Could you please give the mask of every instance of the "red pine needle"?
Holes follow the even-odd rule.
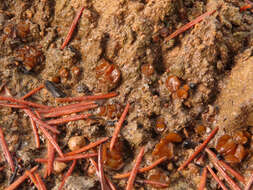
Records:
[[[167,160],[167,156],[165,156],[157,160],[149,166],[142,168],[141,167],[138,171],[138,173],[140,173],[146,172],[152,169],[158,165],[162,162],[166,160]],[[130,172],[122,174],[116,174],[113,178],[117,179],[121,179],[126,178],[130,176]]]
[[[65,154],[65,156],[69,156],[84,152],[99,145],[103,143],[109,139],[110,138],[106,137],[104,138],[103,138],[95,142],[91,143],[90,144],[83,147],[79,149]]]
[[[207,165],[207,168],[216,181],[221,187],[223,190],[228,190],[224,184],[223,183],[214,172],[209,165],[208,167]]]
[[[80,107],[93,104],[97,103],[94,101],[88,101],[86,102],[82,102],[74,104],[64,105],[66,106],[60,106],[49,109],[42,109],[38,110],[38,112],[43,113],[55,112],[67,109],[73,108]]]
[[[27,107],[23,105],[12,104],[2,103],[1,104],[0,102],[0,106],[14,108],[18,108],[23,109]]]
[[[60,190],[62,189],[67,179],[72,173],[74,169],[76,164],[76,160],[73,160],[73,162],[71,166],[64,177],[60,186],[59,189]]]
[[[0,96],[0,100],[4,100],[6,101],[18,103],[22,105],[25,105],[37,108],[41,108],[48,109],[50,108],[50,106],[46,106],[41,104],[34,103],[29,101],[18,99],[10,97],[8,97]]]
[[[80,115],[75,115],[62,118],[51,120],[47,121],[47,124],[51,125],[55,125],[67,123],[72,121],[83,120],[81,119],[86,119],[90,116],[92,115],[90,114],[78,114]]]
[[[205,167],[202,173],[201,179],[198,190],[204,190],[206,185],[207,173],[207,168]]]
[[[113,134],[110,144],[110,151],[112,151],[117,139],[119,133],[123,123],[125,119],[129,109],[130,105],[129,103],[128,103],[125,108],[118,122],[117,123],[116,127]]]
[[[32,118],[30,118],[30,122],[31,122],[32,129],[34,133],[35,140],[36,148],[40,148],[40,141],[37,128],[36,124]]]
[[[29,175],[29,177],[36,187],[38,189],[40,189],[40,187],[38,183],[38,182],[33,174],[28,170],[26,170],[25,173],[28,177]]]
[[[245,10],[252,9],[253,8],[253,4],[247,4],[247,5],[240,7],[240,12],[247,11]]]
[[[89,101],[93,100],[106,99],[114,97],[118,95],[116,92],[111,92],[111,93],[99,95],[86,96],[76,97],[59,98],[55,99],[59,102],[65,102],[80,101],[84,101],[91,100]]]
[[[5,140],[3,131],[1,127],[0,128],[0,144],[2,148],[4,155],[8,163],[9,164],[12,171],[13,173],[15,170],[15,168],[13,160],[9,151],[8,148],[7,144]]]
[[[64,115],[68,115],[74,113],[85,111],[93,108],[95,108],[98,106],[95,104],[90,104],[92,105],[88,105],[80,107],[73,108],[67,109],[63,110],[65,109],[59,111],[53,112],[48,113],[43,115],[44,118],[55,117],[63,116]]]
[[[43,190],[47,190],[47,189],[43,181],[38,173],[36,173],[34,174],[38,182],[38,184],[40,188],[39,189]]]
[[[95,157],[99,154],[96,153],[91,153],[87,154],[78,154],[71,156],[67,156],[63,158],[59,157],[55,158],[55,161],[66,162],[75,160],[88,158]],[[35,159],[36,162],[45,163],[49,162],[48,161],[48,159],[40,158]]]
[[[82,7],[77,14],[72,23],[68,33],[60,49],[63,50],[65,47],[69,42],[72,36],[76,26],[81,16],[84,9],[84,7]]]
[[[33,114],[31,110],[28,109],[24,109],[25,113],[39,125],[37,125],[38,127],[43,126],[41,127],[46,128],[50,130],[55,133],[59,134],[60,132],[58,130],[44,122],[40,119],[34,114]]]
[[[127,183],[126,190],[132,190],[133,188],[133,184],[136,176],[138,172],[138,170],[140,166],[144,153],[144,147],[142,147],[136,159],[135,165],[134,165],[129,178]]]
[[[26,179],[28,178],[28,175],[25,173],[15,181],[8,187],[4,190],[13,190],[17,189],[19,185],[23,183],[25,180]],[[38,166],[36,166],[34,167],[29,171],[32,173],[38,169]]]
[[[98,151],[98,175],[100,182],[101,186],[101,190],[109,190],[108,186],[105,180],[105,178],[103,164],[102,149],[102,145],[100,145]]]
[[[91,164],[95,167],[97,176],[99,177],[99,171],[97,163],[91,158],[90,157]],[[106,175],[105,178],[107,182],[112,190],[116,190],[116,187],[114,185]]]
[[[220,172],[221,176],[224,178],[231,188],[231,189],[236,190],[240,190],[240,188],[226,173],[223,169],[218,163],[218,160],[215,154],[216,153],[214,153],[208,148],[205,149],[205,150],[211,158],[211,161],[219,172]]]
[[[203,150],[210,141],[215,135],[219,129],[219,127],[216,127],[210,134],[207,138],[201,145],[197,147],[195,152],[179,167],[178,170],[179,171],[186,167],[199,153]]]
[[[253,171],[245,187],[245,190],[250,190],[252,185],[253,185]]]
[[[168,187],[168,184],[159,182],[158,181],[148,180],[136,180],[136,182],[143,184],[145,184],[143,183],[153,185],[157,188],[163,188]]]
[[[225,170],[227,171],[232,175],[238,180],[242,182],[243,183],[245,183],[245,180],[243,176],[232,168],[227,164],[223,161],[221,160],[219,160],[219,166],[220,164],[223,168],[227,169]]]
[[[195,19],[188,23],[183,26],[174,32],[165,39],[165,43],[166,42],[170,40],[175,37],[184,32],[195,25],[196,24],[200,22],[206,17],[213,14],[216,10],[211,10],[213,11],[208,11]]]
[[[50,176],[53,171],[53,165],[55,157],[55,150],[51,143],[48,142],[48,158],[47,171],[47,175]],[[54,135],[54,139],[56,140],[56,135]]]
[[[36,93],[43,88],[44,88],[44,84],[43,84],[38,87],[32,90],[22,97],[20,99],[24,100],[25,99]]]

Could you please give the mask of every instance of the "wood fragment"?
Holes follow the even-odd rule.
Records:
[[[109,139],[110,138],[106,137],[104,138],[103,138],[95,142],[90,143],[90,144],[83,147],[79,149],[65,154],[65,156],[69,156],[84,152],[99,145],[103,143]]]
[[[98,107],[96,104],[90,104],[92,105],[88,105],[80,107],[72,108],[68,109],[64,109],[60,111],[53,112],[47,113],[43,115],[44,118],[59,117],[59,116],[68,115],[70,114],[84,111]]]
[[[112,151],[118,137],[118,135],[125,119],[129,109],[130,105],[128,102],[118,122],[117,123],[115,128],[114,131],[110,144],[110,151]]]
[[[199,190],[204,190],[206,185],[207,173],[207,167],[205,167],[202,173],[202,174],[200,182],[198,189]]]
[[[215,167],[219,172],[223,178],[224,178],[231,188],[233,190],[240,190],[240,188],[226,173],[223,169],[218,163],[218,160],[215,154],[216,153],[214,153],[208,148],[205,149],[205,150],[211,158],[211,162],[213,163]]]
[[[214,172],[211,168],[210,166],[207,166],[208,171],[210,172],[213,177],[223,190],[228,190],[224,184],[223,183]]]
[[[216,127],[210,134],[207,138],[201,145],[197,147],[195,152],[179,167],[178,170],[179,171],[186,167],[199,153],[203,150],[215,135],[219,129],[219,127]]]
[[[59,98],[55,99],[59,102],[65,102],[80,101],[86,101],[91,100],[89,101],[95,100],[106,99],[114,97],[118,95],[116,92],[110,92],[112,93],[98,95],[84,96],[79,97],[75,97]]]
[[[63,187],[67,179],[72,173],[76,165],[76,160],[73,160],[73,162],[71,166],[67,172],[66,173],[63,179],[59,188],[59,190],[61,190]]]
[[[25,180],[26,179],[28,178],[28,175],[25,173],[15,181],[9,186],[4,190],[14,190],[18,188],[18,186],[22,184]],[[38,166],[33,167],[30,171],[31,173],[32,171],[32,173],[38,169]]]
[[[136,176],[138,172],[138,170],[140,166],[144,153],[144,147],[142,147],[136,159],[135,165],[134,165],[129,178],[127,183],[126,190],[132,190],[133,188],[134,181]]]
[[[69,42],[72,36],[76,26],[81,16],[83,11],[84,11],[84,7],[82,7],[78,12],[72,23],[67,35],[60,49],[63,50],[65,47]]]
[[[174,32],[165,39],[165,42],[167,42],[180,34],[184,32],[195,25],[200,22],[205,18],[208,16],[212,15],[216,10],[211,10],[213,11],[208,11],[195,19],[188,23],[183,26]]]
[[[141,173],[146,172],[152,169],[158,165],[162,162],[166,160],[167,160],[167,156],[165,156],[157,160],[149,166],[142,168],[138,169],[138,173]],[[130,172],[122,174],[117,174],[114,176],[112,177],[116,179],[121,179],[126,178],[130,176]]]
[[[8,148],[7,144],[5,140],[3,131],[1,127],[0,128],[0,144],[2,148],[4,155],[13,173],[15,170],[15,166],[11,155]]]
[[[44,89],[44,85],[43,84],[38,87],[32,90],[22,97],[20,99],[24,100],[25,99],[36,93],[42,89],[43,87]]]

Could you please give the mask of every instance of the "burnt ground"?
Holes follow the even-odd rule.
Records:
[[[151,163],[153,159],[151,154],[156,144],[169,132],[177,132],[183,139],[182,143],[173,144],[174,148],[173,158],[159,167],[170,179],[169,189],[195,189],[199,182],[201,169],[197,168],[193,174],[191,170],[180,174],[175,170],[189,155],[193,151],[193,147],[185,148],[183,142],[190,141],[195,145],[203,141],[211,130],[217,125],[221,128],[211,146],[215,146],[216,140],[225,133],[232,135],[238,129],[248,131],[250,135],[249,152],[242,162],[233,166],[248,178],[253,168],[252,152],[253,116],[253,32],[253,15],[251,11],[240,12],[240,7],[245,5],[244,1],[227,0],[207,1],[187,0],[183,1],[163,0],[120,0],[116,1],[108,0],[79,1],[75,0],[67,0],[51,1],[41,0],[23,1],[0,0],[0,81],[2,85],[6,84],[12,96],[21,97],[30,90],[37,87],[47,80],[52,81],[69,96],[78,96],[116,91],[120,94],[115,98],[109,99],[105,104],[118,104],[124,106],[128,101],[131,105],[126,124],[121,131],[121,139],[127,142],[130,150],[125,161],[125,166],[118,172],[107,170],[108,176],[129,171],[134,155],[137,155],[140,146],[145,145],[146,149],[143,165]],[[10,149],[20,161],[23,167],[19,169],[18,175],[35,164],[34,159],[46,155],[46,140],[41,136],[42,147],[38,150],[35,146],[32,132],[28,118],[22,111],[8,108],[0,108],[0,124],[4,130]],[[114,129],[105,122],[89,122],[82,120],[62,126],[62,132],[59,136],[59,143],[64,151],[68,151],[67,142],[71,136],[80,135],[92,142],[100,137],[111,136]],[[77,167],[67,183],[66,189],[100,189],[97,176],[87,177],[87,163],[79,162]],[[102,82],[96,69],[104,60],[116,66],[121,71],[121,80],[114,85]],[[166,43],[166,37],[174,31],[205,12],[213,9],[217,11],[189,30]],[[182,84],[190,87],[186,98],[181,98],[166,87],[166,81],[169,76],[177,76]],[[77,12],[81,7],[85,8],[72,38],[68,46],[61,51],[60,47]],[[56,105],[55,98],[44,88],[29,100],[49,105]],[[55,174],[45,180],[49,190],[56,188],[62,178],[60,174]],[[0,181],[1,190],[10,182],[11,173],[7,169],[2,171],[5,178]],[[155,123],[158,118],[163,118],[166,127],[161,131],[157,131]],[[200,124],[206,127],[206,133],[202,135],[197,134],[194,128]],[[125,186],[126,180],[112,180],[120,189]],[[151,186],[136,185],[136,189],[152,189]],[[33,189],[27,182],[19,189]],[[216,189],[210,182],[207,189]],[[140,177],[146,178],[151,174],[148,172]],[[148,64],[150,72],[144,72]],[[172,168],[168,169],[168,164],[172,164]],[[3,159],[0,165],[5,165]]]

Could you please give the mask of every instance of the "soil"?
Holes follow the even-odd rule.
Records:
[[[51,1],[41,0],[0,0],[0,80],[2,95],[10,95],[19,98],[48,80],[52,82],[68,96],[81,96],[115,91],[120,95],[102,103],[106,105],[117,104],[123,107],[128,103],[132,104],[120,137],[128,146],[124,167],[118,171],[106,170],[108,176],[129,171],[140,147],[145,145],[145,154],[142,165],[148,165],[154,160],[151,153],[159,141],[170,132],[176,132],[183,138],[183,142],[174,144],[173,158],[157,167],[169,177],[170,183],[168,189],[180,190],[187,189],[196,189],[200,180],[201,168],[193,166],[179,174],[176,170],[193,151],[194,147],[204,140],[215,126],[220,126],[220,130],[210,145],[213,148],[218,138],[228,132],[231,136],[235,130],[246,130],[251,136],[248,146],[249,151],[242,163],[233,166],[247,178],[253,170],[253,85],[253,14],[251,10],[240,12],[240,7],[245,5],[245,1],[229,0],[206,1],[190,0],[180,1],[166,0],[94,0],[90,1],[66,0]],[[1,107],[0,112],[0,125],[4,129],[5,137],[11,151],[22,167],[18,168],[17,176],[21,175],[26,169],[36,165],[34,158],[46,157],[46,139],[41,135],[42,146],[39,150],[35,147],[32,130],[27,116],[20,110]],[[63,151],[68,152],[67,144],[70,137],[78,135],[84,137],[89,141],[94,141],[101,137],[112,136],[114,128],[108,122],[79,120],[62,126],[58,141]],[[88,162],[80,161],[66,184],[65,189],[101,189],[96,175],[88,178],[87,169]],[[121,74],[120,81],[114,84],[102,82],[96,68],[105,61],[118,67]],[[177,37],[167,42],[166,37],[177,29],[207,11],[216,9],[216,12]],[[181,81],[181,86],[185,85],[190,87],[185,98],[178,97],[177,93],[170,91],[166,85],[166,81],[169,76],[175,76]],[[69,44],[62,51],[60,48],[75,16],[81,7],[85,8]],[[43,89],[34,95],[29,100],[47,105],[58,105],[51,93]],[[44,180],[48,189],[57,189],[61,182],[62,176],[58,173]],[[6,168],[1,174],[6,177],[0,178],[0,189],[7,187],[12,177],[11,172]],[[166,128],[162,131],[157,131],[155,123],[158,118],[163,118]],[[206,126],[206,132],[203,136],[196,133],[194,128],[199,125]],[[119,189],[124,189],[127,180],[113,180]],[[152,186],[136,184],[136,189],[156,189]],[[33,189],[34,187],[27,182],[18,189]],[[150,176],[152,170],[138,177],[146,179]],[[206,189],[214,189],[218,187],[210,182]],[[183,144],[190,141],[194,146],[186,148]],[[145,72],[143,68],[148,65],[149,73]],[[0,159],[0,164],[5,165],[4,160]],[[3,89],[5,85],[9,92]],[[118,115],[112,119],[118,120]],[[111,120],[106,116],[105,120]]]

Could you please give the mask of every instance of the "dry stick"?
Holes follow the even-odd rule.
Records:
[[[31,110],[27,109],[24,109],[25,113],[39,125],[37,126],[41,126],[48,129],[53,132],[58,134],[61,132],[59,131],[53,127],[44,122],[40,119],[34,114],[33,114]]]
[[[80,101],[84,101],[91,100],[89,101],[93,100],[106,99],[114,97],[118,95],[116,92],[111,92],[111,93],[99,95],[85,96],[79,97],[75,97],[59,98],[55,99],[59,102],[65,102]]]
[[[245,180],[243,176],[239,173],[233,169],[227,164],[223,161],[222,160],[218,160],[220,161],[218,162],[220,166],[221,165],[224,169],[225,167],[225,171],[226,170],[238,180],[242,182],[243,183],[245,183]]]
[[[23,109],[27,107],[23,105],[12,104],[2,103],[1,104],[0,102],[0,106],[14,108],[18,108]]]
[[[99,171],[97,163],[91,158],[90,157],[91,164],[95,167],[97,176],[99,177]],[[116,187],[114,185],[106,175],[105,178],[107,182],[112,190],[116,190]]]
[[[38,182],[33,174],[28,170],[26,170],[25,173],[28,177],[29,175],[29,177],[36,187],[36,188],[40,190],[40,186],[39,186]]]
[[[69,156],[84,152],[99,145],[100,144],[101,144],[108,140],[110,138],[106,137],[104,138],[103,138],[95,142],[91,143],[90,144],[83,147],[79,149],[65,154],[65,156]]]
[[[43,84],[38,87],[32,90],[22,97],[20,99],[24,100],[25,99],[29,97],[37,92],[43,88],[44,88],[44,84]]]
[[[244,190],[250,190],[252,185],[253,185],[253,171],[246,185]]]
[[[40,188],[39,189],[43,190],[47,190],[45,185],[43,181],[38,173],[36,173],[34,174],[38,182]]]
[[[175,37],[184,32],[195,25],[196,24],[203,20],[206,17],[214,13],[217,10],[211,10],[213,11],[208,11],[195,19],[183,26],[174,32],[165,39],[165,43],[166,42],[170,40]]]
[[[134,181],[136,176],[138,172],[138,170],[140,166],[144,153],[144,147],[142,147],[136,159],[135,165],[134,166],[132,170],[129,178],[127,183],[126,190],[132,190]]]
[[[73,160],[73,162],[71,166],[67,172],[66,173],[63,179],[59,188],[59,190],[61,190],[63,187],[67,179],[72,173],[74,169],[76,164],[76,160]]]
[[[15,181],[8,187],[4,190],[14,190],[21,184],[25,181],[26,178],[27,180],[28,176],[25,172],[24,174]],[[39,168],[37,167],[39,166],[37,166],[33,167],[30,171],[32,173]]]
[[[98,107],[98,105],[94,104],[90,104],[92,105],[88,105],[80,107],[73,108],[57,111],[55,112],[51,112],[43,115],[44,118],[57,117],[65,115],[69,115],[70,114],[84,111],[94,108]]]
[[[63,50],[70,40],[77,24],[79,19],[80,19],[81,16],[84,9],[84,7],[82,7],[77,14],[72,23],[68,33],[60,49]]]
[[[199,186],[198,190],[204,190],[206,185],[207,173],[207,167],[205,167],[202,173],[202,174]]]
[[[88,158],[95,157],[99,154],[96,153],[91,153],[87,154],[78,154],[71,156],[67,156],[63,158],[59,157],[55,158],[55,161],[66,162],[75,160]],[[42,158],[39,158],[35,159],[36,162],[45,163],[49,162],[48,161],[48,159]]]
[[[67,109],[79,107],[92,104],[96,104],[96,102],[94,101],[88,101],[86,102],[82,102],[74,104],[64,105],[66,106],[60,106],[49,109],[39,109],[38,112],[41,113],[46,113],[60,111],[64,109]]]
[[[159,182],[158,181],[148,180],[136,180],[136,182],[144,184],[144,183],[147,184],[148,184],[156,186],[156,188],[163,188],[168,187],[168,184]]]
[[[9,151],[8,148],[7,144],[5,140],[3,131],[1,127],[0,128],[0,144],[2,147],[3,152],[6,159],[8,163],[9,164],[12,171],[13,173],[15,170],[15,168],[13,160]]]
[[[130,105],[128,102],[118,122],[117,123],[116,127],[113,134],[110,144],[110,151],[112,151],[117,139],[119,133],[123,123],[125,119],[129,109]]]
[[[178,170],[179,171],[186,167],[199,153],[203,150],[213,137],[214,137],[217,132],[219,128],[220,127],[216,127],[210,134],[207,138],[201,145],[197,147],[195,152],[179,167]]]
[[[89,118],[92,115],[90,114],[78,114],[80,115],[75,115],[62,118],[51,120],[47,121],[47,124],[52,125],[57,125],[67,123],[73,121],[75,121]]]
[[[148,171],[152,169],[162,162],[166,160],[167,160],[167,156],[165,156],[157,160],[149,166],[142,168],[138,169],[138,173],[142,173]],[[123,174],[117,174],[114,176],[112,177],[116,179],[121,179],[126,178],[130,176],[130,172]]]
[[[231,188],[231,189],[236,190],[240,190],[240,188],[226,173],[223,169],[218,163],[218,160],[215,154],[216,153],[214,153],[208,148],[205,149],[205,150],[209,155],[211,157],[211,161],[214,165],[216,168],[220,173],[223,177],[228,183]]]
[[[35,121],[30,117],[30,120],[33,132],[34,132],[34,136],[35,140],[36,148],[40,148],[40,141],[37,128]]]
[[[209,171],[214,178],[221,187],[223,190],[228,190],[224,184],[223,183],[214,172],[211,168],[210,166],[206,166]]]
[[[18,103],[24,105],[25,105],[37,108],[42,108],[46,109],[51,108],[50,106],[46,106],[41,104],[34,103],[29,101],[18,99],[10,97],[8,97],[0,96],[0,100],[2,100]]]

